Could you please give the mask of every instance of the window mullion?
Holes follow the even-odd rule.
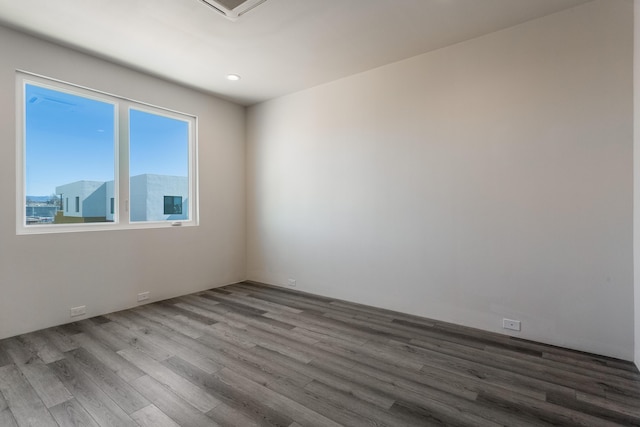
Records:
[[[121,224],[125,225],[130,223],[129,206],[130,195],[129,180],[129,111],[130,105],[126,102],[121,102],[118,117],[118,138],[117,145],[118,149],[117,174],[118,179],[116,199],[116,203],[118,215],[118,219]]]

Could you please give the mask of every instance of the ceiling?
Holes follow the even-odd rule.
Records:
[[[590,1],[586,0],[268,0],[234,22],[229,20],[198,0],[0,0],[0,23],[174,81],[247,105],[270,99],[390,63],[508,27]],[[230,73],[241,75],[241,81],[231,82],[225,78]]]

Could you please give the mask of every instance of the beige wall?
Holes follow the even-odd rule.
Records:
[[[243,280],[245,274],[244,111],[242,107],[54,45],[0,27],[0,194],[4,195],[0,210],[0,338],[70,321],[68,308],[86,304],[89,316],[120,310],[135,305],[137,292],[150,291],[152,301]],[[22,69],[199,116],[200,199],[200,227],[16,236],[15,223],[16,140],[15,69]]]
[[[635,330],[635,363],[640,369],[640,0],[635,0],[634,5],[634,104],[634,208],[634,296],[635,318],[634,320]]]
[[[523,321],[521,337],[627,359],[634,358],[632,221],[633,195],[632,2],[628,0],[600,0],[496,33],[254,106],[249,110],[247,130],[248,278],[284,286],[289,278],[296,278],[300,290],[351,300],[499,332],[503,316]]]

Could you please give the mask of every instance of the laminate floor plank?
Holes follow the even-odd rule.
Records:
[[[326,316],[326,312],[319,312],[305,309],[298,317],[320,325],[324,325],[328,328],[332,328],[336,330],[362,338],[367,341],[380,337],[382,339],[386,339],[394,337],[394,335],[374,329],[368,326],[357,325],[349,319],[339,319]],[[276,314],[268,313],[263,316],[277,319]],[[282,301],[276,297],[266,296],[268,300]],[[296,304],[297,307],[302,307],[302,304]]]
[[[145,399],[125,381],[118,376],[83,347],[66,353],[67,359],[76,364],[81,371],[97,385],[117,404],[128,414],[130,414],[149,405],[149,402]]]
[[[614,393],[622,393],[626,390],[622,390],[616,385],[611,385],[608,381],[604,381],[585,375],[563,370],[559,368],[544,367],[521,359],[495,354],[488,354],[482,351],[473,351],[468,347],[463,349],[456,346],[452,343],[443,343],[435,344],[419,340],[410,341],[418,348],[435,351],[447,355],[483,363],[490,366],[529,376],[533,375],[539,378],[552,383],[564,383],[577,390],[602,396],[607,391]],[[635,396],[637,391],[629,389],[627,391]],[[422,350],[415,350],[422,354]]]
[[[129,346],[126,341],[105,329],[88,320],[81,320],[83,321],[77,322],[78,328],[86,335],[91,337],[114,352],[130,347]]]
[[[512,413],[520,413],[529,414],[541,420],[555,425],[578,426],[596,426],[609,427],[618,426],[619,424],[581,412],[556,404],[536,401],[534,404],[521,398],[521,396],[504,394],[499,396],[486,393],[481,393],[478,398],[478,401],[486,403],[491,406],[495,406],[507,409]]]
[[[390,321],[399,320],[405,320],[411,322],[420,322],[421,325],[426,326],[434,326],[435,322],[431,320],[420,318],[402,313],[396,312],[349,302],[338,300],[334,300],[328,303],[329,305],[345,309],[349,312],[360,313],[366,314],[379,319],[386,319]]]
[[[73,398],[71,394],[53,372],[41,361],[37,360],[32,363],[23,365],[17,365],[18,368],[33,388],[47,408],[50,408]]]
[[[180,427],[177,423],[161,411],[154,405],[149,405],[131,414],[131,417],[142,427]]]
[[[359,327],[364,330],[370,329],[374,331],[379,335],[386,337],[390,337],[403,338],[407,340],[423,340],[427,341],[431,339],[437,339],[480,350],[484,350],[485,345],[474,340],[461,340],[454,337],[444,337],[437,332],[431,332],[401,325],[388,324],[383,322],[374,322],[346,316],[341,314],[327,313],[325,316],[332,319],[338,320],[350,325]]]
[[[316,365],[315,360],[307,364],[303,364],[273,351],[259,346],[250,351],[261,357],[272,361],[300,374],[309,376],[311,379],[322,382],[362,400],[384,409],[390,408],[395,401],[394,397],[376,387],[371,387],[361,381],[361,377],[354,381],[352,371],[345,375],[343,370],[335,369],[334,364],[328,370],[323,366]],[[326,362],[331,364],[334,360]]]
[[[211,328],[208,332],[199,338],[197,340],[206,344],[210,342],[212,337],[218,339],[228,342],[229,344],[238,346],[247,349],[254,347],[257,344],[253,340],[247,339],[248,337],[244,337],[240,334],[234,331],[224,328]]]
[[[226,293],[225,299],[240,301],[255,308],[261,309],[268,312],[276,312],[274,313],[282,312],[298,314],[302,311],[284,305],[273,303],[243,294]],[[220,293],[219,289],[213,289],[206,292],[212,292],[216,294]]]
[[[372,407],[366,414],[355,412],[345,406],[343,401],[337,402],[332,402],[324,398],[313,393],[305,388],[299,389],[287,386],[278,381],[274,381],[266,385],[266,387],[319,413],[325,414],[330,419],[342,425],[356,427],[375,426],[379,427],[396,425],[398,420],[388,415],[386,411]]]
[[[43,333],[43,331],[37,331],[32,333],[19,336],[18,339],[27,347],[31,349],[45,364],[64,359],[64,356],[61,350],[56,347]]]
[[[286,329],[292,329],[291,325],[286,323],[271,319],[262,315],[269,313],[265,311],[255,312],[239,309],[234,310],[232,306],[222,303],[217,303],[214,305],[208,305],[212,300],[197,295],[185,301],[192,305],[198,307],[198,310],[206,310],[208,315],[215,316],[216,320],[221,323],[226,323],[236,327],[243,327],[249,324],[261,323],[262,327],[271,326],[274,330],[275,328]]]
[[[430,378],[432,382],[440,383],[455,387],[463,387],[471,390],[478,391],[485,387],[497,387],[508,391],[515,392],[539,399],[544,400],[548,391],[559,393],[574,394],[575,390],[530,378],[519,374],[507,372],[502,370],[489,368],[482,364],[455,357],[442,357],[438,354],[431,353],[428,357],[421,356],[421,360],[425,363],[419,375],[411,375],[412,379],[417,380]],[[415,354],[410,351],[405,356],[401,354],[397,357],[408,357],[415,358]],[[402,343],[398,343],[398,349],[402,349]]]
[[[623,409],[619,406],[614,409],[609,405],[603,405],[601,401],[596,401],[596,399],[586,398],[580,399],[569,397],[565,395],[557,395],[551,394],[546,398],[547,402],[588,414],[616,423],[623,425],[637,426],[640,425],[640,418],[637,413],[631,416],[630,412]]]
[[[392,426],[400,424],[407,426],[419,426],[446,425],[439,419],[440,415],[436,415],[430,420],[425,417],[408,416],[405,414],[394,414],[390,411],[382,411],[378,408],[366,404],[366,402],[359,401],[351,396],[325,385],[320,382],[314,381],[306,386],[305,390],[326,401],[345,407],[349,410],[368,420],[371,418],[378,421],[381,425],[388,425]],[[478,425],[489,425],[482,420]]]
[[[433,370],[449,372],[455,377],[462,377],[480,381],[480,383],[498,387],[542,400],[550,392],[575,396],[575,389],[564,385],[542,380],[538,378],[489,366],[477,361],[471,361],[458,357],[454,357],[436,352],[428,352],[423,350],[425,365],[421,372],[428,372]],[[406,346],[403,342],[396,344]]]
[[[421,371],[423,365],[419,365],[415,360],[410,359],[404,360],[400,358],[396,359],[389,355],[382,352],[375,352],[371,355],[371,350],[367,350],[359,347],[341,345],[335,342],[324,342],[320,341],[313,345],[316,351],[322,351],[328,354],[336,355],[342,358],[351,360],[354,364],[359,363],[365,363],[371,367],[385,371],[400,372],[406,375],[414,375]],[[377,358],[376,355],[384,355],[383,358]]]
[[[284,378],[302,387],[312,380],[308,372],[303,373],[292,369],[290,364],[284,366],[268,358],[257,356],[253,353],[237,347],[233,346],[221,341],[216,344],[215,337],[209,340],[211,348],[208,358],[220,367],[228,366],[234,369],[241,364],[255,369],[258,373],[263,372],[274,377],[280,378]]]
[[[169,388],[188,403],[195,407],[203,412],[207,412],[220,403],[217,399],[204,391],[204,390],[178,375],[168,368],[154,359],[134,349],[122,350],[118,353],[137,366],[148,375],[160,383]]]
[[[262,329],[268,332],[272,332],[278,334],[283,334],[283,331],[291,331],[297,326],[291,323],[283,322],[264,316],[267,312],[261,315],[249,315],[245,313],[235,312],[219,304],[210,308],[220,315],[219,323],[224,323],[232,327],[243,329],[250,325],[256,328]],[[295,332],[287,332],[288,335],[295,335]],[[304,339],[306,338],[301,336],[300,339]]]
[[[197,426],[381,426],[395,427],[443,425],[450,426],[591,426],[640,426],[640,373],[633,363],[417,316],[253,282],[242,282],[50,328],[0,341],[0,426],[152,426],[156,427]]]
[[[80,346],[72,339],[72,335],[68,334],[58,327],[54,327],[42,331],[43,335],[57,348],[63,353],[69,351],[76,349]]]
[[[0,367],[2,367],[10,364],[14,362],[12,360],[11,358],[4,348],[4,347],[0,345]]]
[[[111,322],[109,321],[111,320],[104,316],[97,316],[87,319],[91,322],[97,324],[95,325],[100,325]]]
[[[84,332],[73,336],[74,341],[76,341],[80,344],[82,348],[90,353],[98,360],[118,375],[119,377],[128,382],[136,379],[144,375],[144,372],[115,352],[111,350],[93,337],[87,336]]]
[[[218,296],[213,293],[208,293],[204,292],[197,295],[204,298],[211,299],[216,302],[218,302],[218,306],[232,312],[243,314],[250,317],[253,316],[260,316],[268,311],[264,310],[258,309],[247,304],[234,299],[230,299]]]
[[[247,427],[258,427],[266,424],[253,419],[246,415],[241,411],[234,407],[232,407],[223,402],[215,408],[207,413],[209,417],[222,426]]]
[[[210,325],[216,323],[216,320],[210,316],[206,316],[198,313],[194,310],[187,308],[183,308],[180,303],[170,303],[167,302],[158,304],[162,307],[175,313],[176,314],[180,314],[188,318],[206,325]]]
[[[214,327],[223,332],[241,339],[267,348],[271,348],[281,353],[289,355],[289,356],[306,363],[313,359],[313,355],[309,343],[300,345],[297,341],[293,340],[255,328],[248,327],[244,328],[234,328],[221,323]]]
[[[68,392],[53,373],[48,369],[32,347],[25,345],[22,339],[14,338],[4,340],[0,344],[1,347],[9,359],[10,362],[15,364],[31,385],[43,401],[48,408],[71,398]]]
[[[326,336],[362,344],[369,341],[370,337],[365,334],[356,333],[346,328],[341,328],[336,324],[325,318],[320,319],[309,317],[302,313],[296,316],[292,315],[275,314],[269,313],[263,316],[267,317],[296,325],[296,329],[301,329],[315,333],[315,339],[322,340],[317,336]]]
[[[207,374],[186,362],[176,357],[165,362],[173,371],[203,388],[220,400],[225,405],[220,410],[228,413],[230,409],[243,417],[248,418],[260,424],[280,426],[287,425],[293,421],[290,418],[278,411],[274,410],[272,406],[264,403],[259,397],[230,386],[227,382],[220,378],[219,373]],[[221,414],[216,407],[207,414],[213,418],[219,418]]]
[[[217,423],[197,409],[189,404],[169,389],[149,376],[145,375],[131,382],[131,385],[156,406],[160,411],[168,416],[180,426],[185,427],[207,427],[218,426]]]
[[[153,331],[161,336],[161,345],[166,348],[172,351],[177,355],[190,362],[196,364],[200,363],[202,359],[207,357],[210,349],[196,339],[189,335],[183,334],[177,330],[155,320],[152,320],[139,315],[138,311],[132,311],[129,315],[132,320],[139,330],[145,332],[149,330]],[[198,335],[198,337],[211,330],[211,326],[206,326]],[[206,369],[212,369],[217,370],[220,368],[210,366]]]
[[[199,330],[176,320],[172,316],[157,309],[156,305],[153,304],[141,307],[136,310],[136,313],[152,321],[162,324],[178,333],[186,336],[195,339],[203,334]]]
[[[323,315],[327,310],[327,308],[303,299],[292,299],[285,295],[280,295],[266,291],[257,291],[250,294],[252,297],[266,301],[287,306],[298,310],[304,313],[317,313]]]
[[[233,311],[223,307],[224,308],[219,307],[219,304],[211,300],[195,295],[191,295],[182,298],[182,299],[174,305],[177,307],[188,311],[191,313],[207,318],[211,319],[210,326],[219,322],[228,323],[235,321],[229,314],[233,314]],[[238,326],[245,326],[244,322],[238,322]]]
[[[619,387],[637,392],[640,397],[640,388],[637,387],[637,382],[633,379],[607,371],[583,367],[578,364],[573,364],[569,363],[565,360],[555,362],[550,359],[539,356],[537,357],[490,346],[486,346],[484,351],[490,355],[496,354],[496,355],[514,358],[519,360],[538,365],[538,369],[547,369],[556,370],[558,369],[589,377],[615,387]]]
[[[419,323],[402,320],[394,319],[392,325],[399,328],[413,336],[413,339],[418,339],[417,336],[424,336],[427,340],[432,337],[439,340],[448,341],[458,344],[468,346],[479,349],[483,349],[490,346],[507,350],[521,354],[531,355],[541,357],[542,353],[541,351],[520,346],[504,337],[490,335],[483,331],[479,333],[462,332],[459,328],[448,328],[440,323],[430,326],[425,326]]]
[[[296,298],[302,298],[312,300],[315,302],[324,303],[330,303],[336,300],[335,298],[327,297],[319,295],[307,293],[303,291],[295,290],[283,287],[266,284],[252,281],[249,280],[236,285],[243,287],[253,289],[265,290],[267,289],[273,291],[271,292],[287,295]],[[236,286],[235,284],[230,286]]]
[[[595,364],[604,365],[617,368],[618,369],[627,370],[632,372],[639,373],[638,369],[633,363],[609,357],[556,346],[548,344],[527,340],[513,336],[509,336],[508,339],[512,344],[525,348],[532,349],[543,353],[547,353],[565,356],[578,360],[587,361]]]
[[[127,313],[118,313],[108,316],[117,323],[120,323],[131,331],[132,336],[142,339],[162,349],[170,356],[177,355],[186,360],[194,363],[206,356],[202,352],[202,347],[197,341],[190,339],[183,340],[179,343],[169,337],[166,330],[136,315],[134,311]],[[194,347],[200,350],[199,352],[189,347]],[[171,335],[179,336],[175,332]]]
[[[640,405],[621,403],[623,402],[612,401],[607,399],[578,392],[575,397],[579,402],[589,403],[587,404],[610,410],[616,413],[622,414],[631,418],[640,419]],[[640,422],[636,423],[640,424]]]
[[[22,426],[45,427],[57,425],[42,401],[35,391],[23,375],[15,365],[11,364],[0,368],[0,392],[3,396],[10,411],[18,425]],[[5,418],[10,418],[5,413]]]
[[[341,362],[339,359],[317,360],[312,362],[315,366],[319,366],[339,372],[344,376],[350,378],[352,382],[360,383],[373,389],[377,389],[385,392],[397,402],[409,403],[417,408],[432,403],[436,406],[429,410],[435,413],[442,409],[442,404],[465,415],[459,418],[471,420],[479,417],[490,423],[502,423],[506,425],[513,425],[519,423],[526,424],[525,420],[515,416],[501,413],[485,406],[475,404],[478,393],[463,387],[455,388],[448,384],[437,381],[426,381],[422,377],[422,382],[418,382],[417,378],[408,376],[403,378],[395,377],[377,369],[367,369],[361,364],[349,367],[349,365],[340,366]],[[448,409],[442,414],[445,418],[450,417],[451,413]]]
[[[143,334],[139,334],[116,322],[111,322],[100,327],[108,331],[121,340],[127,343],[127,347],[121,350],[133,349],[146,354],[156,360],[161,361],[173,356],[173,352],[161,347],[152,341],[155,341],[147,337]]]
[[[72,362],[65,358],[65,359],[53,362],[48,365],[58,376],[79,403],[92,417],[101,426],[136,426],[136,423],[96,384],[90,379]]]
[[[284,293],[274,295],[271,289],[267,296],[271,298],[275,297],[288,304],[301,304],[306,308],[302,311],[309,311],[317,313],[332,314],[339,316],[343,316],[351,318],[359,318],[363,320],[385,323],[390,325],[394,317],[393,316],[381,313],[375,309],[367,312],[363,311],[357,311],[353,309],[347,308],[334,304],[337,301],[325,302],[299,295],[295,295]]]
[[[555,362],[555,366],[563,366],[561,367],[573,366],[583,368],[589,371],[596,371],[604,374],[616,376],[631,380],[635,383],[640,379],[640,373],[618,368],[607,364],[573,358],[569,356],[543,352],[541,358]]]
[[[2,393],[0,391],[0,426],[17,427],[18,425]],[[3,366],[8,366],[7,364]]]
[[[393,369],[389,370],[381,369],[380,365],[372,366],[360,363],[356,364],[346,363],[338,357],[331,358],[318,358],[309,364],[320,369],[329,370],[334,373],[348,379],[351,383],[360,384],[374,390],[379,390],[386,393],[392,401],[402,397],[406,397],[406,393],[412,393],[432,398],[441,392],[471,401],[475,400],[478,393],[467,387],[423,378],[417,375],[408,375],[398,376],[390,373]]]
[[[12,364],[21,365],[33,363],[37,361],[43,363],[34,350],[26,346],[24,342],[17,337],[13,337],[0,341],[0,345]]]
[[[243,322],[238,321],[227,314],[234,313],[226,309],[220,309],[214,301],[203,298],[197,295],[189,295],[184,297],[178,302],[176,303],[176,307],[186,310],[192,313],[198,314],[211,320],[210,325],[221,322],[241,326],[247,325]]]
[[[74,399],[72,399],[59,404],[49,409],[54,418],[61,427],[100,427],[87,411]]]
[[[268,388],[242,376],[224,367],[222,370],[214,374],[220,380],[249,395],[255,396],[277,411],[287,415],[293,420],[298,422],[303,425],[320,425],[330,427],[337,427],[341,425],[320,414]]]

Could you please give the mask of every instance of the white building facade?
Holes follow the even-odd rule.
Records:
[[[189,219],[188,208],[188,202],[189,186],[187,177],[150,174],[144,174],[130,178],[130,221],[160,221],[185,220]]]
[[[189,185],[187,177],[151,174],[142,174],[130,178],[130,221],[172,221],[189,219]],[[99,219],[104,217],[104,221],[114,221],[117,209],[114,191],[114,182],[86,181],[78,181],[56,187],[56,192],[61,198],[63,202],[62,214],[66,217]]]
[[[106,183],[98,181],[85,181],[83,180],[56,187],[56,194],[60,196],[63,204],[62,211],[65,217],[88,218],[96,218],[105,217],[104,200],[106,196]]]

